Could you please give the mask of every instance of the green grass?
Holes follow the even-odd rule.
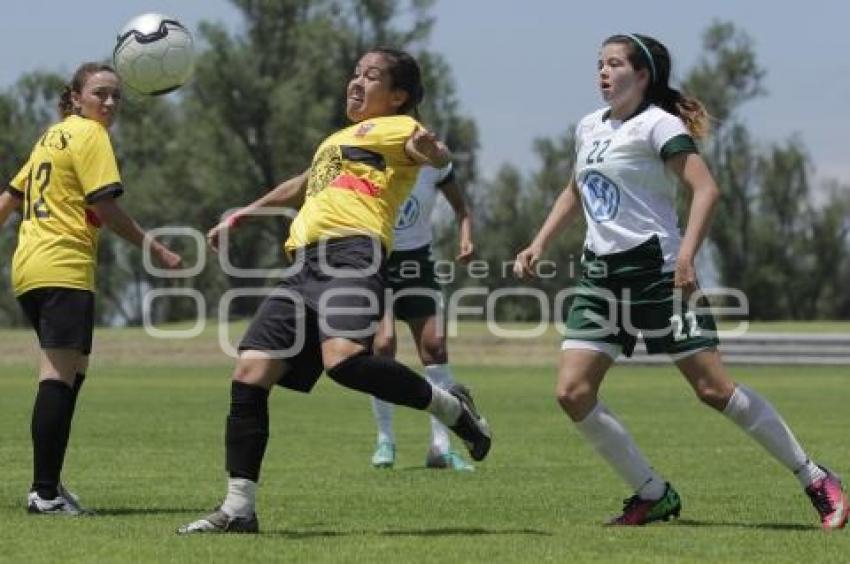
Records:
[[[673,482],[683,497],[684,509],[680,521],[627,530],[602,528],[599,523],[617,511],[629,492],[582,441],[552,399],[553,368],[496,368],[456,367],[457,376],[473,386],[478,401],[493,425],[496,440],[490,457],[472,475],[423,469],[428,424],[421,413],[397,411],[398,463],[396,470],[378,471],[369,467],[374,432],[367,398],[323,380],[310,397],[278,390],[271,399],[272,434],[264,466],[258,507],[263,534],[258,537],[177,537],[173,530],[219,503],[224,489],[222,433],[228,401],[229,364],[224,360],[204,368],[166,367],[167,357],[149,366],[112,364],[104,357],[94,366],[81,398],[63,479],[100,515],[81,519],[29,517],[21,505],[30,480],[29,416],[35,387],[32,366],[20,361],[3,365],[0,381],[0,522],[3,528],[0,561],[124,562],[288,561],[293,562],[665,562],[765,562],[844,561],[850,552],[848,531],[826,534],[816,527],[815,514],[793,477],[720,416],[700,406],[673,369],[620,367],[611,372],[604,390],[605,401],[625,421],[659,471]],[[736,368],[735,377],[764,393],[777,405],[811,453],[844,474],[850,474],[850,445],[842,434],[850,420],[846,406],[850,368]],[[114,332],[103,332],[99,338],[109,340]]]

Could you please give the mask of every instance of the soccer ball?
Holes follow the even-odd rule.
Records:
[[[117,41],[113,54],[115,68],[124,83],[134,90],[147,95],[161,95],[177,89],[187,81],[192,73],[194,61],[192,35],[182,24],[173,18],[157,13],[146,13],[131,19],[118,34]]]

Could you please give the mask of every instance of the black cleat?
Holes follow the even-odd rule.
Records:
[[[485,419],[478,414],[469,390],[463,385],[455,384],[447,391],[460,401],[462,411],[460,417],[454,425],[449,427],[456,435],[462,439],[472,459],[476,461],[482,461],[487,455],[491,446],[491,431]]]

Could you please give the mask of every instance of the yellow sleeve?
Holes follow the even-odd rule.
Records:
[[[91,128],[90,134],[72,148],[72,157],[76,173],[84,192],[87,203],[92,203],[107,197],[118,197],[123,191],[121,180],[116,160],[108,133],[103,127],[97,126]]]
[[[11,193],[22,199],[27,188],[27,179],[31,165],[29,161],[22,167],[9,183],[8,187]]]
[[[395,116],[386,118],[383,122],[378,125],[379,131],[375,132],[381,137],[381,145],[388,165],[395,167],[404,166],[414,166],[417,164],[406,154],[405,147],[407,141],[417,128],[422,127],[414,118],[406,116]]]

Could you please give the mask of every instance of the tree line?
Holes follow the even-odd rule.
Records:
[[[506,162],[492,178],[481,178],[477,169],[478,136],[475,121],[462,110],[448,62],[427,42],[434,24],[432,0],[231,0],[243,16],[238,34],[219,24],[201,23],[195,41],[202,46],[193,80],[176,95],[163,98],[127,96],[112,135],[126,191],[121,203],[145,226],[191,226],[204,231],[215,223],[223,210],[250,202],[282,180],[305,170],[319,141],[345,124],[344,85],[360,54],[375,44],[393,45],[412,51],[422,64],[427,94],[421,117],[461,158],[454,164],[474,208],[478,259],[500,266],[528,243],[571,173],[574,156],[573,128],[556,138],[535,140],[538,167],[528,176]],[[763,94],[763,71],[747,35],[729,23],[717,22],[705,30],[703,59],[687,73],[683,87],[703,99],[715,120],[715,133],[702,148],[724,193],[709,240],[722,285],[740,288],[750,297],[752,319],[850,318],[850,263],[847,238],[850,189],[834,180],[823,204],[813,203],[812,170],[803,143],[794,138],[762,148],[741,119],[741,106]],[[98,278],[98,319],[102,324],[141,324],[143,295],[151,288],[193,287],[205,297],[210,315],[215,315],[220,296],[229,288],[270,286],[275,280],[228,277],[211,254],[204,269],[192,279],[160,279],[142,270],[140,253],[109,234],[100,239]],[[24,75],[0,96],[0,175],[9,180],[25,160],[38,134],[56,119],[56,100],[67,77],[36,71]],[[276,268],[286,261],[280,248],[289,223],[279,217],[249,222],[234,235],[229,259],[242,268]],[[576,226],[553,244],[546,258],[559,265],[557,276],[533,283],[551,296],[572,281],[583,238],[583,226]],[[0,327],[24,323],[10,288],[10,266],[17,230],[13,223],[0,233]],[[517,285],[493,267],[486,276],[473,278],[464,268],[448,289],[477,284],[493,290]],[[158,321],[181,320],[195,315],[191,301],[157,300],[152,316]],[[434,254],[452,258],[456,237],[452,221],[439,221]],[[535,313],[520,300],[500,300],[498,314],[503,319],[534,319]],[[189,264],[195,264],[197,251],[186,237],[170,237]],[[256,300],[234,301],[232,314],[251,315]]]

